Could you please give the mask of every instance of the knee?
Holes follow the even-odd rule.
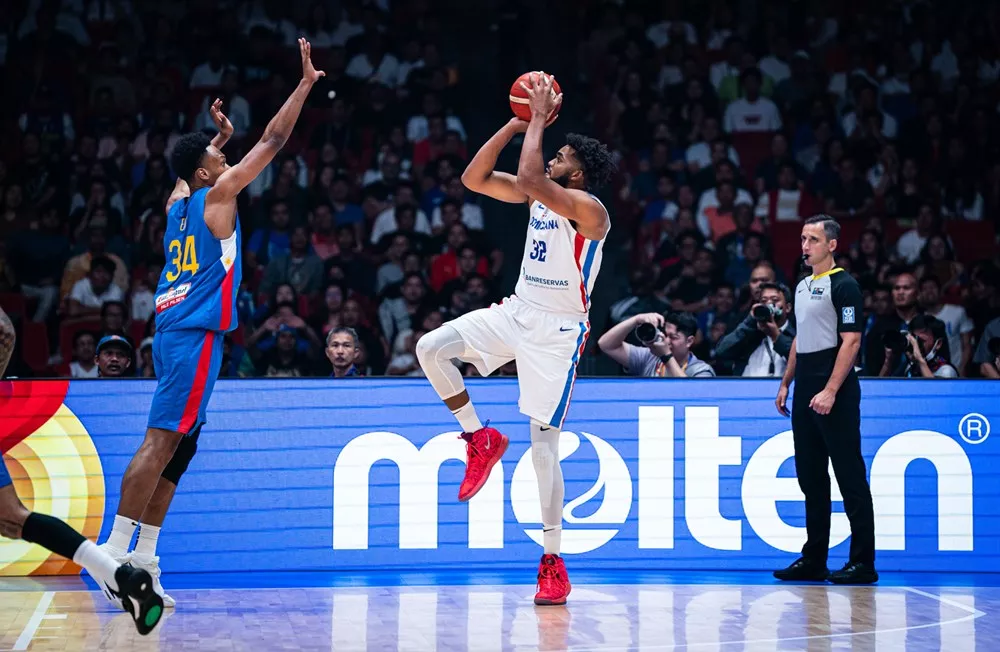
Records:
[[[162,465],[166,465],[175,453],[184,436],[180,433],[158,429],[149,429],[138,454],[143,454],[154,459]]]
[[[415,353],[421,364],[433,358],[438,348],[435,344],[434,339],[435,339],[434,332],[426,333],[416,342]]]
[[[556,462],[556,457],[555,452],[547,442],[533,442],[531,446],[531,453],[533,466],[537,469],[547,470],[552,468]]]
[[[196,431],[182,438],[172,456],[160,476],[177,486],[181,477],[186,471],[197,450],[198,437],[200,436],[200,427]]]

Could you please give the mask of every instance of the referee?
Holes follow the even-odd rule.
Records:
[[[787,568],[773,572],[776,579],[796,581],[830,581],[840,584],[871,584],[879,579],[874,567],[875,543],[873,504],[860,444],[860,384],[854,369],[863,327],[863,298],[858,283],[846,272],[832,265],[841,226],[829,216],[821,215],[806,220],[801,235],[803,261],[814,273],[797,284],[794,303],[798,329],[775,402],[779,412],[788,417],[786,402],[792,378],[796,381],[791,413],[797,479],[805,498],[807,540],[802,550],[802,556]],[[850,558],[841,570],[830,573],[827,568],[831,514],[831,489],[828,467],[831,460],[851,528]]]

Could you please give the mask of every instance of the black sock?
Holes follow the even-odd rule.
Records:
[[[31,513],[27,518],[22,529],[22,538],[26,541],[37,544],[68,559],[72,560],[77,550],[86,538],[62,520],[45,514]]]

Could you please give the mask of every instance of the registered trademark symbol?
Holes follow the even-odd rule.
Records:
[[[969,413],[962,418],[959,423],[958,430],[960,436],[966,443],[973,444],[979,444],[985,441],[988,437],[991,430],[991,426],[989,420],[983,415],[976,413]]]

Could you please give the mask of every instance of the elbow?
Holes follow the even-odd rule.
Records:
[[[544,178],[544,174],[538,174],[519,170],[515,180],[515,187],[521,192],[530,196],[534,193],[531,192],[536,189]]]
[[[472,173],[470,168],[468,168],[461,174],[461,181],[464,187],[470,191],[477,192],[481,185],[481,180],[476,178]]]
[[[610,344],[610,340],[607,333],[600,337],[597,343],[599,348],[602,352],[607,353],[609,348],[611,348]]]

